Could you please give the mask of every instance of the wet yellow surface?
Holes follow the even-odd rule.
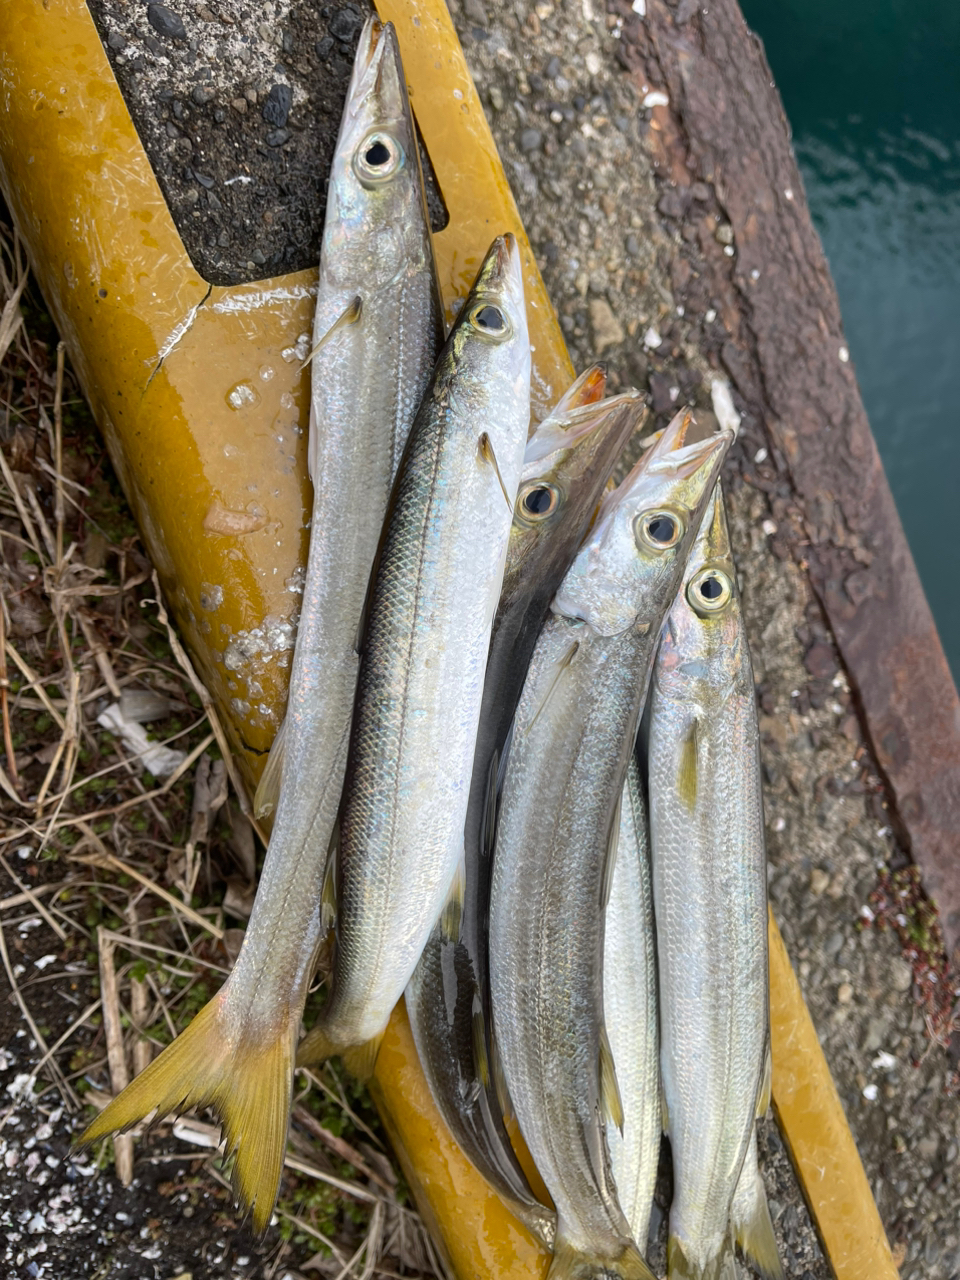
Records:
[[[230,288],[211,287],[192,267],[153,175],[83,0],[0,0],[0,57],[7,88],[0,119],[0,179],[46,298],[66,341],[182,633],[223,715],[248,784],[255,782],[285,704],[298,573],[305,559],[307,375],[300,372],[311,326],[313,271]],[[443,0],[381,3],[381,15],[396,24],[414,109],[451,218],[435,242],[447,315],[465,294],[492,236],[508,229],[517,234],[524,255],[537,401],[549,403],[570,379],[570,363]],[[786,954],[773,925],[771,965],[775,1107],[838,1280],[896,1275],[868,1186]],[[428,1093],[403,1009],[396,1010],[380,1055],[372,1090],[420,1207],[458,1277],[544,1276],[549,1260],[453,1146]]]
[[[769,921],[773,1101],[775,1114],[788,1147],[816,1227],[837,1280],[894,1280],[898,1273],[852,1134],[772,912]]]

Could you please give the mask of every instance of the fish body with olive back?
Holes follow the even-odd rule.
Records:
[[[459,930],[467,802],[491,628],[499,597],[529,421],[530,357],[520,255],[512,234],[495,240],[440,358],[402,458],[372,585],[352,732],[335,876],[336,948],[328,1002],[300,1049],[298,1061],[304,1064],[353,1049],[347,1064],[359,1075],[369,1074],[392,1009],[402,995],[446,901],[451,933]]]
[[[647,814],[640,768],[632,755],[623,792],[617,846],[604,924],[604,1017],[622,1102],[623,1127],[607,1124],[606,1133],[618,1198],[638,1245],[645,1247],[658,1166],[662,1132],[659,1075],[659,1050],[656,953]]]
[[[603,1014],[603,913],[616,838],[617,814],[660,628],[674,595],[705,503],[731,438],[730,432],[683,448],[687,419],[680,415],[603,504],[594,527],[565,577],[536,647],[517,711],[504,783],[494,860],[489,945],[494,1034],[519,1126],[558,1212],[551,1280],[608,1276],[651,1279],[617,1198],[603,1127],[603,1113],[622,1120]]]
[[[371,16],[361,35],[330,176],[318,287],[308,457],[313,493],[308,558],[282,743],[272,756],[272,777],[280,783],[276,818],[245,939],[228,981],[181,1035],[86,1129],[82,1143],[129,1126],[156,1108],[159,1113],[207,1104],[220,1113],[227,1149],[236,1151],[233,1182],[241,1202],[252,1207],[255,1229],[267,1227],[279,1183],[288,1127],[295,1045],[321,930],[320,899],[326,859],[340,799],[358,667],[357,632],[396,465],[442,340],[442,322],[414,128],[394,29]]]
[[[668,1258],[670,1280],[725,1280],[736,1277],[735,1240],[768,1278],[782,1275],[756,1159],[755,1116],[767,1109],[770,1089],[766,877],[758,730],[753,677],[719,485],[691,554],[684,583],[668,615],[655,668],[647,740],[651,838],[661,1004],[661,1073],[674,1170]]]
[[[491,1065],[487,925],[498,775],[513,716],[534,645],[553,595],[587,531],[619,455],[643,411],[643,399],[636,391],[597,403],[605,385],[603,371],[595,366],[577,380],[528,441],[510,538],[502,590],[493,627],[483,693],[465,829],[465,879],[463,921],[459,936],[449,936],[442,919],[436,923],[404,995],[419,1056],[438,1107],[459,1147],[517,1215],[542,1239],[552,1239],[554,1215],[535,1198],[518,1162],[504,1124]]]

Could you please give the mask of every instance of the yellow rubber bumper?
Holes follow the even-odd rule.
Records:
[[[305,562],[308,499],[304,434],[309,392],[297,342],[311,330],[313,271],[230,288],[212,287],[191,267],[83,0],[0,0],[0,66],[5,96],[0,116],[0,182],[111,454],[180,629],[222,714],[247,783],[254,784],[284,708],[298,567]],[[546,404],[568,383],[572,368],[443,0],[381,0],[378,11],[397,28],[414,110],[450,214],[449,225],[434,238],[447,311],[465,294],[493,235],[512,229],[523,250],[537,396]],[[770,919],[774,1108],[837,1280],[893,1280],[896,1269],[849,1129],[776,926]],[[377,1065],[372,1091],[418,1204],[454,1273],[466,1280],[532,1279],[545,1275],[549,1259],[455,1148],[428,1094],[402,1006],[395,1011]]]

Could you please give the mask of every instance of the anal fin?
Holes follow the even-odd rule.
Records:
[[[624,1123],[624,1115],[613,1055],[605,1027],[601,1023],[599,1054],[599,1075],[601,1104],[604,1115],[618,1128],[622,1136]]]

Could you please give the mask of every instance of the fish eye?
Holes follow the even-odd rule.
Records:
[[[382,131],[378,131],[368,135],[361,143],[354,156],[354,168],[363,185],[375,185],[392,177],[399,171],[404,162],[404,152],[399,142],[389,134]]]
[[[469,316],[469,322],[476,331],[495,341],[503,341],[511,332],[509,323],[503,311],[497,306],[488,303],[475,306]]]
[[[687,586],[687,599],[692,608],[702,616],[709,616],[723,611],[729,603],[733,594],[732,578],[723,569],[708,566],[695,575]]]
[[[636,521],[635,530],[639,541],[651,548],[658,551],[672,548],[679,542],[685,532],[685,523],[679,513],[664,509],[644,512]]]
[[[535,481],[521,487],[516,504],[516,514],[518,519],[527,524],[534,524],[542,522],[548,518],[557,510],[561,497],[559,489],[554,485],[541,481]]]

